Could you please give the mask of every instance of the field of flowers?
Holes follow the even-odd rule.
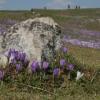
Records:
[[[39,92],[43,94],[49,95],[51,99],[52,100],[52,95],[53,97],[54,98],[59,97],[58,90],[60,93],[62,89],[63,89],[67,89],[69,92],[67,95],[69,94],[69,97],[74,96],[75,94],[76,89],[78,94],[81,88],[83,93],[88,93],[88,95],[96,95],[96,98],[100,92],[99,84],[100,81],[98,80],[99,81],[95,81],[100,78],[99,75],[99,69],[84,68],[86,66],[75,60],[75,59],[72,55],[68,54],[68,48],[64,47],[62,47],[56,54],[55,58],[52,62],[48,62],[47,60],[40,62],[33,60],[32,64],[30,66],[28,65],[29,61],[27,58],[27,54],[23,53],[25,52],[16,51],[15,49],[11,49],[7,52],[5,54],[8,58],[9,64],[8,62],[8,66],[5,66],[0,69],[0,90],[3,91],[4,91],[5,87],[9,89],[6,91],[13,92],[18,92],[18,91],[22,93],[26,92],[31,93],[37,93]],[[1,96],[4,95],[6,99],[7,98],[19,98],[17,95],[12,97],[12,95],[8,96],[5,96],[4,92],[3,95],[1,91]],[[64,90],[66,92],[63,94],[59,96],[61,96],[68,92]],[[22,96],[23,99],[26,96]],[[95,73],[96,75],[96,76],[94,75]],[[27,100],[26,97],[25,99]],[[92,89],[91,87],[92,85]],[[77,90],[78,88],[79,90]],[[69,90],[70,89],[72,90]]]
[[[98,49],[89,48],[70,44],[71,43],[65,43],[56,53],[55,57],[54,57],[53,61],[49,62],[50,61],[45,60],[41,62],[35,61],[33,60],[32,64],[30,66],[29,63],[30,62],[27,58],[27,54],[24,54],[26,53],[15,50],[14,48],[7,51],[6,55],[8,60],[8,65],[6,66],[0,67],[0,100],[10,100],[8,99],[15,100],[28,100],[26,99],[35,100],[66,100],[67,97],[68,99],[69,100],[99,100],[100,98],[100,50]],[[78,39],[82,39],[93,40],[95,39],[95,42],[99,41],[100,37],[99,28],[99,24],[93,24],[98,26],[96,27],[92,26],[86,21],[91,19],[91,18],[95,19],[99,19],[100,15],[100,10],[96,9],[97,13],[95,13],[95,10],[83,10],[83,12],[79,11],[80,10],[74,11],[56,11],[34,10],[39,12],[42,16],[50,16],[54,18],[62,27],[64,34],[63,36],[67,34],[70,37]],[[0,12],[0,34],[1,36],[5,36],[4,32],[10,27],[16,23],[17,23],[28,18],[34,18],[33,14],[31,12],[27,11],[15,12],[6,11],[4,12]],[[70,27],[77,30],[70,31]],[[85,18],[89,18],[87,19],[85,21]],[[78,19],[76,20],[74,22],[74,19]],[[79,35],[77,32],[81,33]],[[76,32],[76,33],[75,35],[74,32]],[[81,30],[78,29],[81,28]],[[90,30],[93,29],[92,31]],[[82,36],[84,35],[85,37]]]

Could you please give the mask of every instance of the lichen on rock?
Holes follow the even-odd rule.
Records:
[[[5,45],[5,46],[2,51],[3,52],[4,52],[10,49],[16,49],[16,50],[25,52],[30,60],[33,59],[39,61],[41,61],[43,59],[52,60],[53,57],[54,59],[54,55],[57,49],[60,48],[60,36],[61,30],[59,26],[52,18],[48,17],[43,17],[39,18],[29,19],[25,21],[23,21],[12,26],[9,30],[6,35],[2,40],[4,41],[2,43],[1,41],[0,48],[1,46],[1,45]]]

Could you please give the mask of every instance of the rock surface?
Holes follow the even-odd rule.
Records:
[[[3,69],[1,68],[5,69],[8,63],[8,60],[6,56],[0,53],[0,69]]]
[[[14,49],[25,52],[28,56],[29,59],[33,59],[36,60],[41,61],[42,58],[45,59],[51,60],[54,56],[54,54],[56,50],[56,49],[60,48],[60,36],[61,30],[59,26],[52,18],[48,17],[40,17],[42,18],[29,19],[20,23],[16,24],[11,27],[3,38],[3,39],[0,40],[0,50],[1,48],[0,52],[5,52],[11,48]]]

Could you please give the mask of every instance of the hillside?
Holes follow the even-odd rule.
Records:
[[[15,49],[9,49],[5,55],[5,56],[1,54],[0,59],[2,65],[2,57],[6,58],[9,63],[4,69],[0,65],[0,100],[57,100],[67,100],[65,99],[72,100],[100,100],[100,9],[77,9],[59,10],[33,9],[33,11],[0,11],[0,43],[5,45],[1,47],[8,50],[9,47],[13,47]],[[49,60],[44,60],[40,62],[32,58],[31,60],[28,59],[27,54],[30,53],[29,55],[33,56],[37,58],[42,59],[41,55],[44,49],[47,58],[52,55],[52,59],[49,63]],[[62,40],[64,44],[57,52],[53,52],[53,48],[54,48],[58,45],[60,46],[56,40]],[[55,38],[56,34],[58,37],[57,39]],[[46,51],[50,48],[50,52]],[[46,48],[42,48],[43,45]],[[23,49],[24,52],[20,51]],[[31,73],[29,70],[30,67]]]

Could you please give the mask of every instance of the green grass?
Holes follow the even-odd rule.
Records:
[[[66,10],[44,10],[38,9],[34,9],[34,11],[38,12],[44,15],[50,16],[51,15],[55,15],[62,14],[72,16],[87,16],[91,17],[96,16],[100,16],[100,9],[81,9],[77,10],[73,9],[68,10],[64,9]]]
[[[21,11],[17,12],[11,11],[13,12],[0,12],[0,20],[9,19],[16,20],[20,21],[25,20],[31,17],[32,17],[32,13],[28,12],[30,11],[20,12]]]
[[[85,25],[86,28],[90,30],[91,29],[97,31],[97,30],[100,31],[100,22],[96,21],[94,22],[90,22]]]
[[[87,81],[86,81],[79,83],[69,81],[66,83],[66,87],[64,88],[57,88],[53,89],[52,93],[53,93],[55,94],[50,94],[43,91],[41,91],[37,89],[33,89],[32,87],[30,88],[24,86],[20,86],[15,83],[14,83],[11,85],[6,85],[8,84],[4,85],[4,83],[1,87],[0,85],[0,100],[28,100],[26,99],[33,100],[67,100],[65,99],[72,100],[99,100],[100,98],[100,90],[99,92],[100,88],[99,85],[100,79],[99,82],[95,81],[94,83],[90,83]],[[99,79],[100,77],[96,78]],[[46,88],[48,88],[47,86]]]

